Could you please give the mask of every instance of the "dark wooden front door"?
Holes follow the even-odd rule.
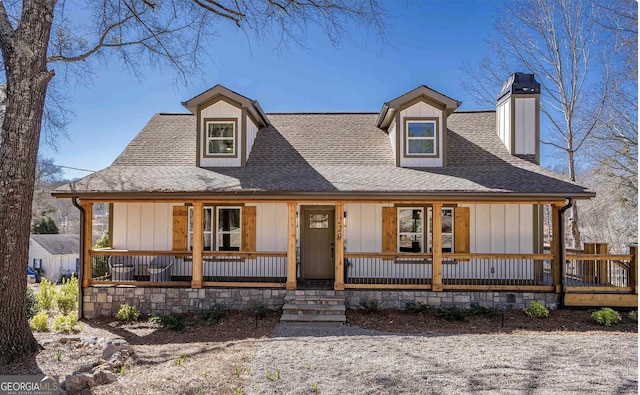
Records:
[[[301,264],[302,272],[301,274],[303,279],[335,279],[334,260],[334,233],[335,211],[334,207],[326,206],[303,206],[301,209],[301,215],[303,219],[301,233]]]

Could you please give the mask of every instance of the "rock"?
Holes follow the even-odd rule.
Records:
[[[59,343],[64,344],[71,342],[79,342],[81,338],[77,337],[63,337],[58,340]]]
[[[94,382],[93,375],[87,372],[83,372],[69,376],[67,376],[63,384],[67,392],[72,393],[78,393],[84,390],[93,386]]]
[[[95,364],[89,363],[87,364],[82,365],[75,371],[78,373],[84,372],[88,372],[90,371],[94,368]]]
[[[107,345],[102,354],[102,359],[108,360],[114,353],[119,352],[124,349],[130,348],[130,345],[123,339],[117,339],[107,342]]]
[[[125,339],[121,338],[117,338],[119,339],[113,339],[109,341],[107,341],[106,345],[115,345],[119,346],[128,345],[128,343]]]
[[[111,356],[111,357],[108,362],[113,368],[118,368],[122,366],[124,362],[124,358],[120,353],[116,353]]]
[[[50,344],[54,342],[54,340],[52,339],[43,339],[39,341],[39,344],[44,347],[45,346]]]
[[[101,365],[106,363],[108,362],[104,359],[100,358],[94,365],[95,366]]]
[[[99,385],[112,383],[116,381],[117,381],[117,376],[112,372],[108,370],[98,370],[93,376],[94,381],[95,385]]]
[[[96,337],[87,337],[85,338],[81,338],[81,341],[84,343],[91,345],[91,344],[94,345],[98,343],[98,338]]]

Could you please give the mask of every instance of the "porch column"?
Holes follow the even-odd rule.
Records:
[[[335,203],[335,255],[334,253],[335,260],[335,273],[334,290],[344,290],[344,216],[344,203]]]
[[[638,294],[638,277],[637,279],[638,273],[638,247],[639,246],[635,245],[630,247],[630,253],[631,257],[629,273],[629,285],[633,290],[636,295]]]
[[[562,254],[561,248],[564,248],[564,239],[560,232],[560,220],[562,204],[552,204],[552,229],[551,252],[554,256],[551,269],[552,273],[552,283],[555,293],[562,293],[562,275],[561,266],[565,263],[560,261]]]
[[[82,233],[84,246],[83,251],[83,257],[84,259],[82,269],[82,287],[85,288],[89,286],[92,278],[92,269],[90,251],[92,248],[92,234],[93,202],[81,202],[80,204],[84,211],[83,235]]]
[[[598,284],[608,284],[609,280],[608,259],[605,259],[597,261],[598,268],[597,275],[598,280]],[[598,243],[595,245],[595,249],[596,254],[604,255],[608,254],[608,245],[605,243]]]
[[[192,277],[191,288],[202,288],[203,268],[203,257],[202,253],[203,249],[203,202],[193,202],[193,233],[192,242],[193,246],[192,253]]]
[[[442,203],[434,203],[432,206],[432,291],[443,291],[442,276]]]
[[[297,271],[296,250],[296,212],[297,204],[294,202],[288,202],[288,240],[287,263],[287,273],[286,290],[295,290],[297,285],[297,280],[296,275]]]
[[[583,260],[583,280],[590,284],[596,284],[596,260]],[[583,248],[584,254],[588,254],[595,255],[596,253],[596,243],[584,243]]]

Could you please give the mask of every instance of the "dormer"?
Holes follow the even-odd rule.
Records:
[[[460,106],[461,102],[452,99],[426,86],[423,85],[391,101],[384,104],[377,120],[377,127],[386,131],[389,136],[394,157],[396,158],[396,165],[402,167],[441,167],[446,166],[446,142],[447,117]]]
[[[196,164],[200,167],[240,167],[245,166],[259,129],[269,124],[268,119],[257,102],[235,92],[221,85],[217,85],[212,88],[183,103],[184,107],[197,116],[197,137]]]

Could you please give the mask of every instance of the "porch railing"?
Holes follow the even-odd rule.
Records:
[[[569,254],[566,256],[565,269],[565,283],[568,289],[574,288],[585,291],[590,289],[596,291],[604,291],[609,290],[623,292],[625,291],[629,292],[633,291],[634,282],[632,275],[634,271],[632,266],[634,262],[632,255],[595,254],[586,254]]]
[[[145,251],[96,249],[89,251],[90,266],[91,270],[89,284],[124,284],[154,286],[191,286],[193,271],[192,251]],[[228,252],[204,252],[202,262],[203,286],[242,286],[265,287],[284,287],[286,279],[287,252]]]

